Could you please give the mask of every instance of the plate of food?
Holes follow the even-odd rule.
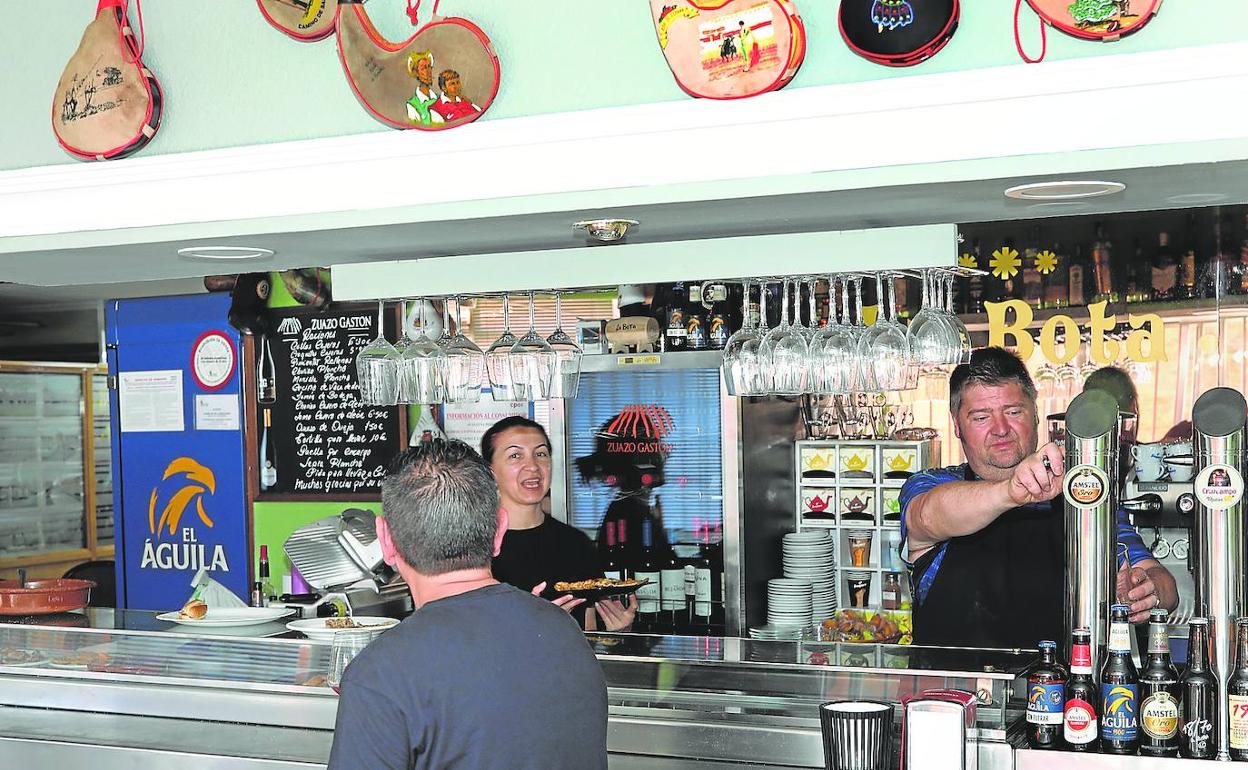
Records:
[[[336,633],[348,631],[369,631],[372,639],[399,623],[397,619],[378,616],[349,616],[346,617],[310,618],[288,622],[285,627],[289,630],[298,631],[313,640],[332,641]]]
[[[623,596],[634,593],[642,586],[649,584],[650,580],[603,578],[595,578],[581,581],[561,581],[554,583],[553,589],[557,595],[561,596],[569,594],[577,598],[583,598],[590,602],[600,601],[612,597]]]
[[[90,666],[106,662],[106,656],[100,653],[76,652],[55,657],[48,661],[48,667],[67,670],[87,670]]]
[[[45,665],[49,662],[45,654],[27,650],[7,649],[5,650],[0,650],[0,666],[10,666],[19,667]]]
[[[190,600],[180,611],[162,613],[156,616],[158,620],[196,627],[223,627],[257,625],[273,621],[292,614],[295,610],[278,607],[245,607],[211,608],[204,602],[197,600]]]

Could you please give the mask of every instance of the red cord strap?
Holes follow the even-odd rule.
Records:
[[[145,43],[145,36],[141,6],[141,0],[134,0],[138,21],[138,36],[136,40],[133,29],[128,30],[129,23],[128,10],[128,0],[122,0],[115,5],[119,20],[119,46],[127,63],[138,64],[141,59]]]
[[[419,26],[418,16],[421,0],[407,0],[407,7],[406,12],[413,26]],[[432,15],[436,18],[440,0],[434,0]]]
[[[1027,63],[1039,63],[1044,59],[1047,52],[1047,39],[1046,26],[1042,18],[1040,21],[1040,33],[1042,45],[1039,57],[1035,58],[1029,57],[1023,47],[1019,30],[1019,22],[1021,6],[1024,0],[1016,0],[1016,5],[1014,13],[1014,38],[1016,49],[1023,60]]]

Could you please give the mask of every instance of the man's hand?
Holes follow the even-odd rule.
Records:
[[[570,613],[572,609],[584,603],[586,599],[576,598],[569,594],[566,594],[551,600],[552,604],[557,606]],[[533,587],[531,591],[532,595],[540,598],[547,585],[546,580]]]
[[[1150,611],[1162,604],[1156,584],[1145,569],[1138,566],[1132,567],[1125,564],[1117,572],[1116,593],[1118,601],[1129,605],[1129,619],[1131,623],[1138,623],[1148,620]]]
[[[1011,501],[1020,506],[1033,503],[1049,501],[1056,497],[1062,490],[1062,479],[1065,472],[1064,461],[1064,449],[1051,442],[1041,447],[1038,451],[1022,460],[1014,469],[1013,474],[1007,483],[1008,494]]]
[[[617,598],[598,602],[593,606],[603,621],[606,631],[626,631],[631,630],[636,612],[636,603],[635,596],[629,596],[627,604],[621,603]]]

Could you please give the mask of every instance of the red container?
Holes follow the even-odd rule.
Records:
[[[59,613],[82,608],[87,606],[91,589],[97,585],[92,581],[72,579],[46,579],[42,580],[28,580],[24,587],[20,587],[16,580],[0,580],[0,615],[26,615]]]

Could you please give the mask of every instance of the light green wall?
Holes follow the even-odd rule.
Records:
[[[282,549],[283,544],[295,530],[309,523],[338,514],[349,508],[356,508],[381,514],[381,502],[323,503],[318,502],[296,503],[266,503],[258,502],[254,505],[253,518],[253,527],[256,549],[253,559],[253,575],[258,574],[259,545],[269,545],[271,579],[279,594],[282,589],[282,578],[290,573],[290,565]]]
[[[268,26],[252,0],[218,0],[212,3],[150,0],[143,7],[148,42],[145,60],[163,84],[167,99],[165,120],[156,139],[139,156],[391,130],[371,120],[357,104],[342,75],[333,39],[310,44],[293,42]],[[659,51],[646,0],[549,0],[540,4],[515,0],[444,0],[441,12],[462,15],[478,23],[491,36],[502,62],[502,88],[485,121],[536,114],[688,99],[674,82]],[[89,0],[5,2],[5,23],[0,26],[0,47],[8,63],[0,87],[4,116],[0,170],[72,162],[57,146],[50,127],[50,106],[56,83],[95,7]],[[1012,0],[964,0],[961,28],[946,50],[924,65],[900,71],[874,65],[851,54],[838,37],[834,0],[797,0],[811,38],[804,66],[789,89],[1019,63],[1012,38]],[[1079,41],[1053,31],[1049,35],[1049,61],[1234,41],[1248,36],[1248,4],[1242,0],[1169,0],[1156,20],[1139,33],[1111,45]],[[402,0],[371,0],[367,6],[379,28],[396,40],[410,35]],[[1035,18],[1024,8],[1024,36],[1032,53],[1039,49]],[[1039,119],[1045,116],[1006,115],[1002,121]]]

